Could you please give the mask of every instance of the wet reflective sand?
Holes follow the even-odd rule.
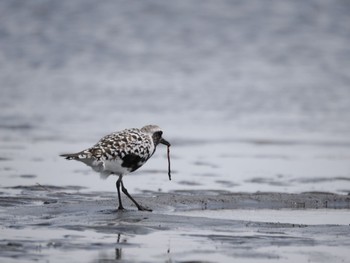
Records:
[[[165,262],[174,260],[182,262],[194,261],[207,262],[228,262],[233,259],[243,262],[257,261],[262,262],[273,259],[285,262],[313,260],[324,262],[332,258],[337,261],[346,260],[350,237],[349,225],[350,219],[350,200],[348,196],[323,193],[290,194],[274,193],[248,194],[209,192],[169,193],[165,194],[153,193],[137,196],[146,205],[155,210],[151,213],[134,210],[126,199],[129,211],[116,211],[116,198],[111,198],[113,193],[82,194],[76,191],[66,192],[62,189],[46,187],[39,188],[35,186],[31,190],[32,200],[29,195],[21,198],[17,196],[1,198],[1,203],[6,213],[1,213],[2,230],[1,249],[1,257],[12,262],[27,260],[33,261],[48,260],[63,262],[73,258],[78,262],[100,262],[106,260],[119,260],[135,262]],[[104,199],[96,198],[95,195],[106,195]]]

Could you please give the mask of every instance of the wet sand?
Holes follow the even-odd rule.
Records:
[[[139,212],[127,199],[123,199],[128,211],[116,211],[116,194],[97,192],[81,193],[77,190],[67,189],[49,186],[36,186],[21,187],[22,195],[2,195],[0,199],[1,211],[1,245],[0,259],[9,262],[37,261],[62,262],[73,259],[77,262],[112,262],[121,260],[126,262],[230,262],[234,260],[240,262],[265,262],[271,260],[282,262],[308,261],[329,262],[347,262],[350,242],[350,196],[314,192],[298,194],[272,193],[233,193],[218,191],[179,191],[171,193],[146,193],[134,196],[144,205],[152,208],[154,212]]]

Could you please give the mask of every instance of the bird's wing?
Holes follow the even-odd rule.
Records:
[[[110,158],[116,158],[118,157],[122,159],[128,155],[135,155],[141,158],[150,155],[150,150],[152,147],[152,142],[150,137],[142,133],[137,129],[128,129],[107,135],[100,140],[96,145],[89,149],[93,156],[97,158],[105,157]]]

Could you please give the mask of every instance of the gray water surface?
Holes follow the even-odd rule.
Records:
[[[113,190],[115,183],[101,181],[81,164],[67,163],[57,157],[60,153],[82,150],[96,143],[99,138],[113,131],[154,123],[162,126],[166,138],[172,142],[174,180],[170,184],[166,179],[165,149],[158,149],[158,154],[135,175],[138,185],[130,178],[130,187],[134,187],[133,191],[161,189],[165,191],[184,188],[199,189],[204,188],[254,192],[268,190],[293,192],[304,191],[326,191],[346,193],[350,190],[350,86],[350,27],[350,5],[345,1],[248,1],[149,1],[145,2],[105,1],[97,5],[94,1],[1,1],[0,6],[0,81],[0,141],[1,185],[6,186],[25,184],[81,185],[91,190]]]

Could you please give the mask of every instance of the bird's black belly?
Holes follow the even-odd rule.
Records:
[[[130,172],[132,172],[139,168],[140,167],[144,164],[146,160],[137,155],[131,154],[126,154],[122,159],[122,167],[124,167],[130,169]]]

